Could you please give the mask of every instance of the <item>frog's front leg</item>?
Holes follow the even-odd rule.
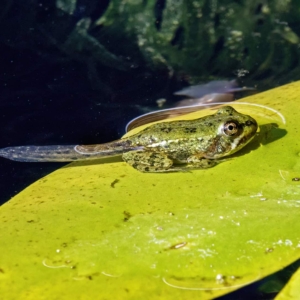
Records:
[[[162,153],[158,153],[150,151],[144,150],[141,150],[137,151],[131,151],[127,152],[122,155],[123,160],[134,168],[142,172],[168,172],[177,171],[172,169],[173,162],[166,154]]]
[[[210,168],[218,164],[220,162],[214,159],[208,159],[203,157],[203,155],[196,155],[198,154],[190,156],[187,159],[187,164],[183,166],[182,165],[182,169],[186,169],[184,170],[191,169],[205,169]]]

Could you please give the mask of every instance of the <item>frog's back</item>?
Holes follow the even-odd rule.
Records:
[[[254,119],[247,115],[241,114],[229,106],[223,106],[215,114],[192,120],[164,122],[152,125],[133,136],[128,138],[130,140],[131,146],[141,146],[145,147],[169,149],[169,151],[175,151],[177,146],[185,144],[184,148],[191,147],[195,147],[199,150],[206,151],[221,142],[223,148],[231,146],[235,149],[239,149],[243,144],[253,137],[257,129],[257,124]]]
[[[152,125],[130,138],[133,143],[141,145],[146,145],[160,141],[176,140],[185,139],[183,140],[194,139],[199,138],[199,137],[215,135],[218,127],[219,120],[215,120],[212,116],[208,116],[209,118],[206,117],[194,120],[165,122],[160,123]]]

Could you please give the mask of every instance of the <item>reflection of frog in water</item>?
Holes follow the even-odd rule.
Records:
[[[208,168],[214,166],[218,161],[217,159],[227,156],[239,150],[243,147],[253,138],[257,128],[257,123],[252,117],[245,115],[239,113],[229,106],[224,106],[218,110],[215,114],[193,120],[164,122],[152,125],[132,136],[108,143],[96,145],[56,146],[29,146],[13,147],[0,150],[0,156],[15,160],[24,161],[68,161],[94,159],[111,156],[122,155],[123,160],[138,170],[144,172],[164,172],[177,171],[196,168]]]

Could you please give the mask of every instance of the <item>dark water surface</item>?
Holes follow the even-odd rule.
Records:
[[[0,91],[1,95],[0,108],[0,127],[1,133],[0,148],[22,145],[45,145],[92,144],[106,142],[119,138],[124,134],[127,122],[132,118],[142,113],[138,106],[140,102],[136,94],[140,94],[144,101],[143,105],[147,105],[147,94],[152,95],[158,86],[156,80],[151,81],[153,75],[149,73],[147,80],[143,80],[141,86],[134,88],[134,78],[129,77],[126,73],[117,75],[122,84],[112,83],[113,92],[108,95],[100,90],[93,89],[87,75],[87,69],[76,61],[69,63],[53,63],[43,59],[32,53],[20,51],[13,51],[9,48],[3,47],[1,51],[3,61]],[[31,183],[63,165],[55,163],[21,163],[0,158],[0,203],[3,203]]]

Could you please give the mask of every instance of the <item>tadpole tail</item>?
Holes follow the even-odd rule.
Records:
[[[0,156],[8,159],[23,162],[66,162],[84,160],[93,160],[106,157],[116,156],[128,151],[137,149],[134,147],[130,147],[130,144],[126,141],[119,140],[114,142],[104,144],[94,145],[64,145],[42,146],[23,146],[11,147],[0,149]]]
[[[52,145],[54,146],[25,146],[11,147],[0,149],[0,156],[8,159],[23,162],[64,162],[73,161],[81,159],[89,159],[93,157],[89,156],[85,157],[83,154],[78,154],[74,149],[76,145],[72,145],[64,146]]]

